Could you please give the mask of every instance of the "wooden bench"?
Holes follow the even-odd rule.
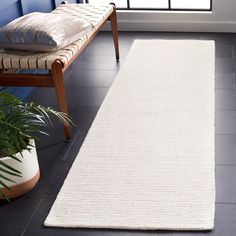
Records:
[[[63,80],[63,74],[71,64],[96,35],[105,23],[106,21],[110,21],[115,49],[116,60],[119,60],[119,50],[118,39],[117,24],[116,9],[114,3],[104,7],[95,6],[87,4],[68,4],[67,7],[71,8],[71,12],[78,12],[78,17],[89,18],[93,23],[93,30],[78,40],[66,47],[60,50],[48,53],[13,50],[4,50],[0,52],[0,86],[19,86],[42,87],[54,87],[60,111],[68,114],[67,104],[66,99]],[[22,69],[37,70],[47,70],[48,74],[24,74],[17,72]],[[64,131],[66,139],[71,139],[71,131],[69,126],[64,125]]]

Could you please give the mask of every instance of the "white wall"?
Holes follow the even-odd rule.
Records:
[[[150,12],[144,11],[140,12],[136,11],[124,11],[118,12],[118,18],[119,30],[134,31],[186,31],[209,32],[236,32],[236,0],[213,0],[213,9],[212,13],[202,12],[153,12],[155,11]]]

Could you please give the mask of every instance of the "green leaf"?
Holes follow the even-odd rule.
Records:
[[[0,171],[1,171],[8,174],[13,176],[22,177],[22,175],[8,170],[4,168],[0,167]]]
[[[8,179],[12,179],[4,174],[8,174],[14,176],[21,176],[21,173],[17,170],[5,164],[1,161],[1,157],[7,156],[13,159],[13,160],[21,162],[21,160],[14,155],[19,152],[22,156],[22,150],[30,150],[29,140],[32,139],[39,140],[38,134],[48,135],[47,130],[45,130],[45,127],[52,126],[51,116],[53,116],[59,121],[67,125],[73,124],[72,120],[65,113],[56,111],[50,107],[44,107],[40,105],[33,102],[26,103],[28,102],[21,101],[14,96],[10,94],[0,90],[0,171],[2,171],[0,178],[7,180]],[[0,184],[4,186],[4,182],[2,180]]]
[[[16,182],[8,178],[0,173],[0,178],[4,179],[10,181],[8,182],[16,183]]]
[[[16,173],[20,174],[22,173],[11,166],[2,161],[1,160],[0,158],[0,165],[1,165]]]
[[[2,197],[3,198],[9,202],[7,203],[11,203],[11,202],[7,197],[2,191],[0,188],[0,194]]]
[[[0,185],[1,185],[8,190],[10,190],[10,186],[9,188],[0,178]]]

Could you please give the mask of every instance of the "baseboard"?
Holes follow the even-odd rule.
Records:
[[[183,32],[217,32],[232,33],[236,33],[236,22],[204,22],[172,22],[152,21],[119,21],[118,23],[118,27],[119,31],[162,31]],[[105,32],[106,31],[110,30],[110,26],[108,25],[107,24],[104,28]]]

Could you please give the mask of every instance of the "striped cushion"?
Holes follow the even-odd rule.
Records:
[[[16,19],[8,24],[0,28],[0,48],[5,49],[25,50],[34,51],[48,52],[58,50],[63,48],[82,37],[89,32],[90,32],[93,26],[89,21],[82,19],[77,16],[66,14],[55,14],[52,12],[50,13],[34,12],[21,17]]]
[[[40,52],[39,53],[35,52],[15,50],[2,50],[0,53],[0,69],[45,69],[50,70],[53,62],[56,60],[60,60],[65,66],[72,58],[90,38],[93,34],[104,22],[107,18],[113,11],[113,5],[101,6],[96,6],[89,4],[62,4],[53,11],[54,14],[59,14],[63,11],[63,14],[72,14],[86,20],[90,22],[93,26],[92,30],[87,34],[78,40],[64,48],[56,51],[44,53]]]

